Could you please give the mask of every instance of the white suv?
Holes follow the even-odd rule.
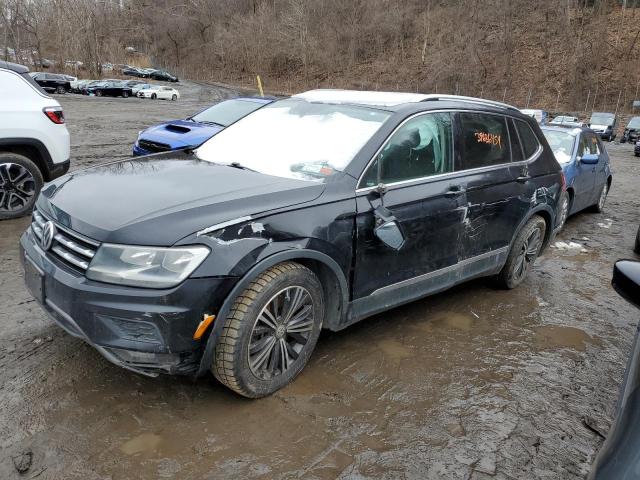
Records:
[[[15,218],[29,213],[44,182],[52,180],[66,173],[69,167],[70,140],[62,109],[59,103],[46,94],[28,74],[28,69],[20,65],[0,61],[0,219]]]

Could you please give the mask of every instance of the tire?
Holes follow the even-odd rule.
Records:
[[[640,256],[640,228],[639,228],[637,233],[635,242],[634,249],[635,253],[639,254]]]
[[[171,99],[172,101],[176,101],[177,99],[177,95],[175,94],[173,94]]]
[[[22,217],[31,211],[43,184],[43,179],[42,174],[37,166],[27,157],[13,153],[0,153],[0,220]]]
[[[101,90],[96,90],[95,93],[96,96],[101,97],[103,94]]]
[[[64,86],[58,86],[55,91],[59,94],[65,94],[66,92],[66,88],[65,90]]]
[[[569,193],[566,191],[561,194],[558,209],[558,216],[557,229],[559,230],[563,228],[565,224],[568,217],[571,203]]]
[[[517,235],[513,243],[505,264],[503,268],[497,277],[497,282],[500,287],[508,289],[512,289],[518,286],[525,279],[527,274],[540,252],[544,241],[547,226],[545,220],[538,215],[533,215],[527,222]]]
[[[609,189],[608,183],[605,183],[602,188],[602,189],[598,198],[598,202],[593,206],[593,210],[597,213],[602,213],[604,210],[604,208]]]
[[[128,98],[129,96],[129,92],[127,91],[123,91],[122,96],[124,98]]]
[[[157,99],[157,94],[153,93],[151,96],[151,99],[155,99],[153,100]]]
[[[224,324],[221,336],[216,346],[212,372],[219,381],[240,395],[251,398],[258,398],[269,395],[289,384],[302,370],[308,361],[315,346],[321,330],[324,316],[324,302],[322,286],[313,272],[302,265],[294,262],[284,262],[270,268],[262,273],[236,298]],[[299,299],[298,305],[290,315],[284,315],[285,308],[292,305],[287,300],[294,302]],[[296,331],[290,331],[294,324]],[[286,318],[280,323],[281,316]],[[284,361],[285,355],[289,361]]]

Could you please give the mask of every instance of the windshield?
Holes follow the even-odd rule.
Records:
[[[543,129],[544,134],[557,160],[561,164],[566,164],[571,161],[575,140],[575,136],[565,132],[554,130],[549,130]]]
[[[636,129],[640,128],[640,117],[633,117],[629,122],[627,126],[627,128],[631,128]]]
[[[573,123],[577,122],[577,118],[569,116],[556,116],[552,121],[552,123]]]
[[[593,113],[590,120],[590,124],[595,125],[612,125],[614,120],[614,115],[610,113]]]
[[[264,105],[265,104],[252,101],[239,99],[234,99],[221,102],[191,117],[193,121],[205,123],[211,123],[224,126],[227,126],[233,123]]]
[[[270,104],[245,117],[213,137],[196,150],[196,154],[200,159],[223,164],[237,163],[246,168],[270,175],[308,180],[323,181],[337,171],[342,171],[392,113],[366,107],[312,103],[298,99],[287,99]]]

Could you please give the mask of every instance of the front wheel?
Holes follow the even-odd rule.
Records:
[[[177,99],[177,95],[175,94],[173,94],[171,98],[172,101],[176,101]]]
[[[533,215],[527,222],[518,234],[511,248],[504,267],[497,277],[498,284],[503,288],[512,289],[518,286],[525,278],[534,263],[542,248],[546,231],[546,223],[543,218],[538,215]]]
[[[101,90],[96,90],[95,93],[96,96],[101,97],[103,94]]]
[[[594,207],[595,212],[600,213],[604,212],[604,208],[609,189],[608,184],[604,184],[602,188],[597,204]]]
[[[122,96],[124,98],[128,98],[129,96],[129,92],[127,91],[123,91]]]
[[[151,99],[155,99],[153,100],[157,99],[157,94],[153,93],[151,96]]]
[[[59,94],[65,94],[66,92],[66,88],[65,90],[64,86],[59,86],[56,88],[56,92]]]
[[[269,395],[289,384],[302,370],[307,363],[315,346],[321,330],[324,316],[324,302],[322,286],[314,273],[303,265],[293,262],[286,262],[274,266],[259,275],[236,299],[226,319],[221,336],[216,346],[212,370],[217,379],[235,392],[250,398],[257,398]]]
[[[12,153],[0,153],[0,219],[6,219],[17,218],[25,215],[31,211],[36,200],[37,195],[43,184],[42,174],[38,168],[31,160],[24,156]]]

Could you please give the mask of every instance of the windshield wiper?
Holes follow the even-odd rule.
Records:
[[[216,122],[210,121],[201,121],[192,119],[192,121],[199,123],[203,123],[203,124],[219,126],[219,127],[226,128],[226,125],[221,124]]]
[[[250,168],[243,165],[238,162],[231,162],[233,163],[225,164],[226,165],[235,168],[248,171],[257,172],[256,170]]]

